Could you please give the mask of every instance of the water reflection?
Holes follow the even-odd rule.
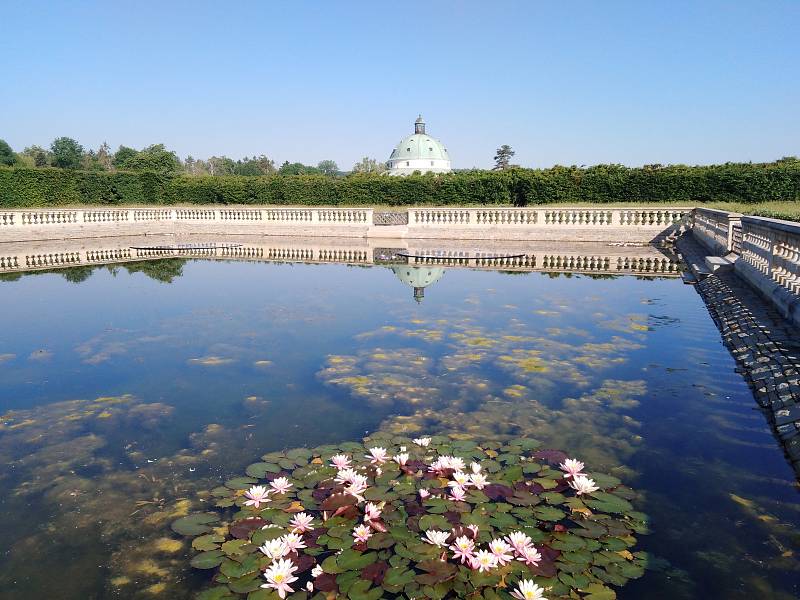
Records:
[[[15,597],[187,598],[203,580],[188,571],[185,545],[165,528],[174,517],[206,506],[208,490],[267,451],[360,438],[367,430],[443,433],[455,438],[506,439],[526,434],[582,457],[596,469],[608,471],[645,493],[641,509],[651,515],[653,533],[641,540],[659,568],[620,592],[620,598],[795,598],[800,575],[795,549],[800,513],[792,477],[771,439],[698,297],[678,280],[666,278],[543,277],[526,265],[481,266],[474,255],[449,260],[473,261],[472,270],[430,265],[395,264],[385,245],[350,247],[330,244],[284,247],[274,243],[253,260],[289,260],[290,264],[188,260],[184,257],[100,265],[77,285],[51,273],[2,284],[0,364],[4,377],[0,440],[2,495],[0,587]],[[632,265],[664,255],[657,249],[608,249],[591,274],[608,275],[618,258]],[[435,281],[423,303],[412,302],[395,272],[413,267],[424,269],[409,282]],[[546,256],[601,256],[596,252],[549,248]],[[341,265],[297,264],[327,262],[333,255],[345,258]],[[380,262],[396,268],[369,268],[380,248]],[[52,573],[61,582],[56,590],[42,572]],[[541,267],[545,252],[527,249]]]

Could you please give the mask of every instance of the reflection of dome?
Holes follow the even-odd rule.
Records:
[[[451,163],[447,150],[441,142],[426,134],[424,121],[420,115],[415,122],[415,133],[403,139],[392,152],[387,162],[390,175],[406,175],[418,171],[423,172],[446,173],[451,171]]]
[[[443,267],[419,267],[404,265],[395,265],[390,268],[401,281],[414,289],[414,298],[419,302],[424,296],[424,288],[438,281],[444,273]]]

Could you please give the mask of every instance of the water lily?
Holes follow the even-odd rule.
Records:
[[[447,545],[447,541],[450,536],[450,533],[445,531],[427,530],[425,533],[425,537],[422,538],[424,542],[432,544],[439,547],[444,547]]]
[[[451,498],[456,501],[463,501],[466,493],[463,487],[456,486],[451,488]]]
[[[486,476],[480,473],[473,473],[469,478],[470,482],[476,489],[481,490],[489,484],[489,482],[486,477]]]
[[[511,593],[511,596],[519,600],[547,600],[543,595],[545,590],[530,580],[524,579],[526,580],[521,580],[517,586],[516,590]]]
[[[427,447],[430,443],[431,442],[431,438],[427,437],[422,437],[424,438],[419,438],[413,439],[413,443],[422,447]]]
[[[291,560],[279,559],[271,564],[264,573],[264,576],[268,582],[260,587],[265,588],[271,588],[276,590],[281,599],[285,598],[287,593],[291,593],[295,590],[288,585],[298,580],[293,574],[297,568]]]
[[[398,465],[403,466],[408,462],[409,458],[409,454],[407,453],[401,453],[399,454],[394,456],[393,459]]]
[[[244,504],[248,506],[254,506],[255,508],[259,508],[261,503],[269,503],[268,492],[265,486],[259,486],[253,486],[245,492],[245,496],[249,499]]]
[[[364,514],[365,520],[376,520],[380,517],[382,510],[379,506],[369,501],[365,506],[364,510]]]
[[[474,554],[475,542],[466,536],[458,536],[450,547],[454,554],[453,558],[465,564],[470,564]]]
[[[529,547],[532,542],[531,538],[526,534],[520,531],[516,531],[506,536],[507,541],[510,543],[517,552],[521,552],[525,548]]]
[[[271,493],[284,494],[293,486],[286,477],[280,477],[275,479],[270,482],[271,489]]]
[[[290,552],[289,548],[284,542],[283,537],[266,541],[259,549],[264,554],[271,559],[278,559],[283,557]]]
[[[368,486],[367,477],[362,475],[356,475],[351,482],[350,485],[345,488],[345,491],[356,498],[359,502],[363,502],[365,500],[362,495]]]
[[[284,543],[289,549],[290,553],[306,547],[305,543],[302,537],[298,534],[294,533],[290,533],[282,537]]]
[[[478,570],[480,573],[494,568],[498,565],[497,557],[492,553],[486,550],[479,550],[474,555],[471,562],[471,567]]]
[[[321,566],[320,565],[316,565],[311,571],[311,576],[315,578],[319,576],[324,572]]]
[[[351,459],[347,455],[341,454],[336,454],[331,459],[331,465],[339,470],[346,469],[351,466]]]
[[[584,475],[575,475],[568,485],[576,491],[577,495],[589,494],[599,490],[599,487],[596,485],[594,480]]]
[[[292,528],[292,532],[297,533],[302,533],[307,531],[311,531],[315,528],[311,525],[313,521],[313,517],[303,512],[297,513],[289,523]]]
[[[565,472],[567,478],[582,474],[582,471],[585,467],[584,463],[575,459],[571,459],[567,458],[559,466],[561,470]]]
[[[453,480],[450,484],[454,483],[460,487],[464,487],[468,486],[471,482],[470,480],[470,476],[465,473],[461,471],[455,471],[452,476]]]
[[[372,532],[371,528],[367,525],[362,524],[356,526],[353,531],[353,537],[356,543],[364,543],[372,536]]]
[[[489,544],[489,549],[495,556],[500,566],[510,563],[514,558],[512,551],[513,550],[512,546],[502,539],[494,539]]]
[[[470,465],[471,470],[473,474],[476,474],[480,473],[482,468],[480,464],[476,462],[472,462]]]
[[[536,566],[541,561],[542,557],[541,553],[534,547],[531,545],[529,546],[525,546],[518,550],[519,555],[518,560],[526,564]]]
[[[388,454],[386,449],[382,447],[374,447],[369,449],[370,454],[365,456],[370,459],[371,463],[380,465],[388,461]]]
[[[350,468],[343,468],[338,471],[334,481],[341,484],[350,483],[359,475],[354,469]]]
[[[466,528],[472,532],[475,538],[476,537],[477,538],[479,531],[479,526],[475,524],[471,524],[466,526]]]
[[[428,489],[423,488],[419,490],[419,495],[422,500],[426,499],[427,498],[431,495]]]
[[[314,591],[314,586],[313,582],[309,581],[306,584],[305,588],[309,593]]]

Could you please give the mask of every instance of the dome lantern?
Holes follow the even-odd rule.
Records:
[[[416,120],[415,123],[415,134],[425,134],[425,122],[420,114]]]

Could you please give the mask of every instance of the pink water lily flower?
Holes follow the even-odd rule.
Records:
[[[525,548],[529,547],[531,545],[532,541],[530,537],[524,533],[519,531],[516,531],[506,536],[506,540],[510,543],[517,552],[521,552]]]
[[[256,508],[260,508],[260,504],[270,502],[267,489],[263,486],[254,486],[245,492],[245,496],[249,499],[244,504],[248,506],[253,506]]]
[[[496,568],[498,563],[497,558],[493,553],[486,550],[480,550],[472,557],[471,567],[481,572],[487,571]]]
[[[467,525],[467,529],[471,531],[473,533],[474,537],[477,537],[479,532],[479,526],[475,524],[469,524],[471,525]]]
[[[343,468],[338,471],[334,481],[341,484],[350,483],[357,477],[359,476],[357,472],[353,469],[348,467],[349,468]]]
[[[475,546],[474,541],[466,536],[458,536],[450,547],[450,549],[454,552],[453,559],[458,560],[464,564],[471,564],[474,553]]]
[[[451,488],[451,498],[456,501],[463,501],[466,493],[463,487],[456,486]]]
[[[291,553],[302,548],[306,548],[306,544],[301,536],[295,533],[289,533],[291,534],[284,535],[282,539],[284,544],[285,544]]]
[[[279,559],[271,564],[264,573],[264,577],[268,580],[266,584],[261,585],[262,588],[268,588],[275,589],[280,597],[285,599],[287,592],[292,594],[294,590],[288,585],[298,580],[293,574],[297,568],[292,561],[284,559]]]
[[[367,525],[362,524],[356,526],[353,531],[353,537],[356,543],[365,543],[372,536],[372,532],[371,528]]]
[[[485,475],[481,473],[473,473],[469,478],[471,483],[476,489],[481,490],[485,488],[489,483]]]
[[[453,484],[457,485],[461,487],[467,487],[471,482],[469,475],[461,471],[455,471],[452,476],[453,480],[447,484],[453,487]]]
[[[386,449],[381,447],[374,447],[369,449],[370,454],[365,457],[370,458],[371,463],[380,465],[388,461],[388,454]]]
[[[284,494],[293,486],[286,477],[280,477],[271,481],[270,483],[271,489],[269,493]]]
[[[365,520],[377,520],[381,515],[382,510],[379,506],[369,501],[365,506],[364,510],[364,514]]]
[[[346,469],[351,466],[351,459],[347,455],[341,454],[336,454],[331,459],[331,465],[339,470]]]
[[[537,566],[542,559],[542,555],[536,548],[532,546],[526,546],[518,550],[518,560],[528,565]]]
[[[283,538],[278,538],[266,541],[263,545],[259,547],[259,550],[269,558],[274,560],[285,556],[290,551],[284,542]]]
[[[292,528],[292,532],[297,533],[303,533],[315,529],[312,525],[313,517],[303,512],[296,514],[289,523]]]
[[[585,466],[584,463],[575,459],[571,459],[567,458],[559,466],[562,471],[565,472],[565,478],[573,477],[577,475],[581,475],[583,470]]]
[[[419,490],[419,494],[420,498],[424,500],[425,499],[429,497],[431,495],[428,489],[423,488]]]
[[[500,566],[502,566],[512,561],[514,557],[512,553],[513,549],[511,545],[501,539],[494,539],[489,544],[489,549],[495,556]]]
[[[366,501],[365,500],[362,495],[368,486],[367,477],[360,475],[356,475],[353,479],[349,486],[345,487],[345,491],[356,498],[360,502]]]

